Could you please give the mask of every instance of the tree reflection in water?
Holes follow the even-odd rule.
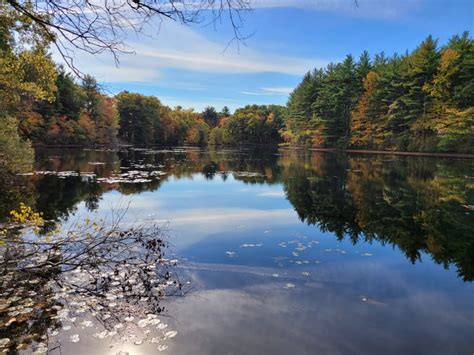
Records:
[[[422,253],[426,253],[437,263],[447,268],[450,264],[455,264],[459,275],[465,281],[474,281],[474,220],[472,212],[474,201],[474,186],[472,182],[472,162],[437,160],[432,158],[358,157],[316,155],[297,160],[282,160],[285,170],[283,174],[283,183],[287,197],[297,212],[302,221],[317,225],[320,229],[334,233],[338,239],[350,238],[353,243],[378,241],[399,248],[412,263],[420,261]]]
[[[95,329],[94,337],[101,339],[118,339],[122,342],[129,341],[138,345],[144,342],[154,343],[163,350],[167,338],[174,337],[176,332],[167,328],[160,318],[165,310],[161,304],[164,297],[183,294],[182,284],[172,269],[178,261],[165,258],[167,246],[164,230],[158,225],[137,225],[124,229],[120,226],[123,214],[111,219],[110,223],[86,221],[76,224],[67,231],[38,235],[10,230],[2,239],[0,262],[1,273],[0,280],[0,351],[15,353],[31,346],[38,354],[60,346],[59,335],[61,330],[70,330],[70,341],[76,342],[81,339],[74,331],[77,327]]]

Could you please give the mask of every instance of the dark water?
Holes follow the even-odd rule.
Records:
[[[167,337],[163,352],[174,354],[474,354],[474,160],[311,153],[271,150],[207,150],[177,148],[170,150],[124,150],[119,152],[84,150],[46,150],[38,152],[33,175],[18,176],[4,175],[0,180],[0,212],[3,217],[21,201],[43,212],[50,229],[55,221],[68,225],[72,220],[108,218],[115,210],[128,206],[122,224],[164,222],[169,238],[171,256],[180,260],[174,271],[187,288],[184,296],[164,298],[161,302],[165,309],[159,320],[178,334]],[[52,353],[73,354],[155,354],[159,343],[147,336],[143,342],[121,335],[102,338],[96,334],[109,328],[87,309],[66,320],[44,314],[37,315],[38,327],[5,325],[9,317],[0,309],[4,329],[0,337],[10,339],[33,332],[38,336],[28,343],[26,353],[38,347],[38,343],[49,344]],[[16,286],[14,277],[8,287]]]

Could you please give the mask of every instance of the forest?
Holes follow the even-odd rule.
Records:
[[[32,145],[114,146],[118,144],[141,146],[173,145],[274,144],[307,148],[327,148],[474,153],[474,41],[468,32],[453,36],[445,46],[439,46],[435,39],[428,37],[414,51],[388,57],[383,52],[372,57],[365,51],[357,61],[350,54],[340,63],[336,63],[308,72],[290,95],[286,106],[272,105],[249,105],[231,112],[226,106],[219,112],[213,107],[207,107],[201,112],[179,107],[169,108],[156,97],[124,91],[116,95],[109,95],[91,75],[78,75],[55,63],[50,53],[51,39],[38,24],[26,18],[11,8],[1,5],[0,28],[0,149],[0,163],[12,171],[13,165],[18,170],[33,157]]]
[[[388,57],[383,53],[378,54],[372,59],[366,51],[362,54],[357,62],[350,54],[340,63],[331,63],[324,69],[316,69],[306,74],[300,84],[290,95],[287,115],[282,137],[288,144],[301,146],[432,152],[474,152],[474,42],[467,31],[460,35],[453,36],[446,45],[439,47],[437,42],[430,35],[412,52]]]

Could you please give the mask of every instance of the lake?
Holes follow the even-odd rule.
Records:
[[[473,354],[474,348],[474,160],[382,155],[364,155],[268,149],[205,149],[178,147],[173,148],[105,150],[38,149],[34,169],[26,175],[5,176],[0,179],[0,213],[3,218],[21,202],[43,212],[47,229],[59,222],[65,230],[78,221],[109,219],[119,213],[121,224],[128,226],[158,224],[166,238],[167,260],[171,260],[164,281],[179,280],[179,292],[159,299],[158,313],[141,312],[147,302],[158,300],[141,296],[133,315],[123,310],[131,300],[119,292],[113,296],[80,292],[74,278],[90,272],[85,266],[66,272],[60,267],[46,279],[44,275],[3,273],[0,309],[0,347],[15,352],[44,352],[49,348],[52,354],[154,354],[160,351],[171,354]],[[127,278],[135,278],[130,272],[112,286],[121,287]],[[3,259],[9,250],[0,245]],[[120,265],[114,265],[115,276],[119,274]],[[154,275],[155,269],[151,269],[142,275]],[[135,272],[142,274],[138,263]]]

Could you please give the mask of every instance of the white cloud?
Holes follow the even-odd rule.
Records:
[[[240,53],[222,52],[222,47],[220,44],[212,43],[201,37],[202,46],[208,49],[190,50],[188,49],[180,50],[172,48],[164,48],[159,46],[154,48],[149,46],[135,45],[136,53],[137,57],[148,62],[154,61],[160,67],[176,68],[202,72],[223,73],[247,73],[270,72],[280,73],[294,75],[301,75],[311,68],[318,64],[327,64],[319,60],[314,60],[264,54],[249,49],[240,51]]]
[[[264,87],[260,89],[266,92],[278,94],[283,94],[287,95],[291,93],[294,89],[293,87]]]
[[[273,95],[273,93],[257,92],[241,91],[240,94],[256,96],[266,96]]]
[[[222,220],[222,227],[231,229],[234,228],[233,223],[245,223],[248,225],[265,221],[272,221],[279,220],[284,224],[288,222],[288,218],[291,218],[295,215],[293,209],[285,209],[263,210],[239,208],[218,208],[214,209],[210,208],[206,209],[200,208],[198,209],[189,209],[177,213],[175,212],[170,220],[181,225],[184,224],[206,224],[210,222],[215,224]]]
[[[179,211],[174,211],[168,214],[165,210],[160,212],[160,218],[152,221],[161,224],[169,221],[169,227],[173,236],[173,245],[179,249],[188,247],[208,238],[209,236],[218,235],[222,239],[235,237],[230,232],[237,230],[245,231],[259,229],[263,231],[269,228],[279,225],[288,225],[297,222],[298,218],[296,212],[291,208],[263,210],[248,208],[192,208]],[[259,238],[256,242],[260,242]]]
[[[289,87],[263,87],[258,91],[254,92],[250,91],[242,91],[239,93],[246,95],[261,96],[282,95],[287,95],[291,93],[294,89],[295,88]]]
[[[159,79],[159,71],[152,68],[144,68],[134,67],[129,65],[115,66],[111,62],[111,65],[102,65],[94,64],[91,66],[81,66],[81,68],[87,68],[83,70],[89,73],[91,72],[96,74],[94,75],[99,81],[114,82],[148,82],[155,81]]]
[[[265,197],[270,197],[281,198],[286,196],[284,192],[285,191],[271,191],[267,192],[263,192],[258,194],[258,196]]]
[[[402,15],[409,12],[418,6],[420,2],[419,0],[402,0],[398,1],[388,0],[356,0],[328,0],[252,0],[252,7],[256,9],[261,8],[298,8],[307,10],[322,11],[328,11],[342,13],[350,16],[357,17],[382,18],[387,19],[400,17]]]
[[[161,27],[156,37],[138,36],[130,33],[125,42],[126,47],[135,52],[131,54],[120,54],[120,67],[116,67],[112,57],[106,54],[94,56],[78,51],[75,60],[79,68],[97,77],[99,81],[116,82],[148,82],[158,80],[160,70],[167,68],[180,69],[200,72],[237,74],[242,73],[256,73],[269,72],[293,75],[302,75],[311,68],[324,66],[329,62],[325,60],[294,57],[259,51],[242,45],[239,51],[235,48],[230,48],[225,51],[226,43],[213,41],[198,33],[189,27],[167,21]],[[153,33],[153,28],[148,28],[144,32]],[[55,58],[61,62],[60,56],[55,52]]]

